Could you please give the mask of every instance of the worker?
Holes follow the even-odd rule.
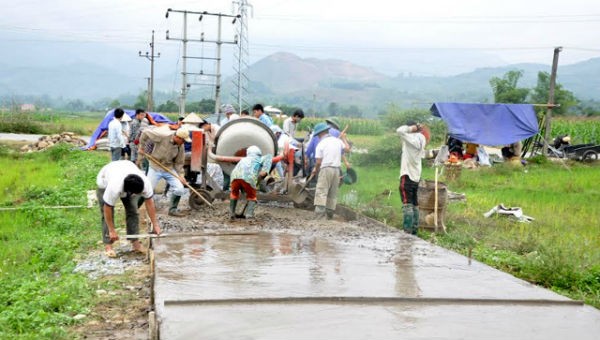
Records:
[[[139,143],[138,134],[140,132],[142,121],[146,118],[146,114],[145,110],[141,109],[136,109],[134,118],[130,124],[130,144],[129,144],[131,152],[130,160],[135,163],[137,162],[138,146]]]
[[[257,203],[257,187],[259,180],[267,176],[271,168],[272,160],[272,154],[267,154],[263,156],[259,147],[253,145],[247,148],[246,152],[246,156],[239,161],[231,173],[230,210],[230,219],[236,219],[236,209],[237,203],[240,197],[240,191],[245,192],[247,203],[243,216],[247,219],[254,218],[254,213]]]
[[[347,141],[345,133],[340,134],[338,138],[329,134],[330,126],[325,123],[319,123],[315,126],[313,134],[320,139],[315,152],[316,161],[310,177],[318,176],[317,179],[314,202],[316,219],[332,219],[337,205],[337,195],[340,179],[340,170],[343,151],[348,152],[350,147]]]
[[[128,235],[134,235],[139,233],[139,217],[138,208],[144,203],[151,221],[154,234],[160,234],[161,230],[156,215],[156,211],[153,198],[153,190],[150,181],[134,163],[124,160],[118,160],[104,166],[97,175],[97,189],[96,193],[99,204],[101,217],[103,242],[105,246],[105,254],[113,259],[117,255],[111,245],[119,239],[114,222],[114,208],[118,199],[122,200],[126,215],[126,229]],[[132,239],[132,251],[138,253],[145,253],[145,250],[138,239]]]
[[[293,138],[288,135],[277,125],[272,125],[270,129],[276,137],[279,154],[277,155],[283,155],[286,149],[286,144],[288,148],[289,148],[290,152],[296,153],[301,147],[300,143]],[[284,175],[283,161],[277,163],[275,167],[276,171],[280,178],[283,178],[285,174]]]
[[[313,131],[307,145],[305,152],[305,164],[308,164],[308,173],[310,173],[314,167],[316,161],[315,154],[316,148],[320,141],[320,138]],[[340,134],[339,125],[336,119],[332,118],[333,119],[326,119],[326,124],[329,128],[329,135],[336,137],[339,137]]]
[[[224,117],[219,123],[221,127],[230,121],[239,118],[239,115],[236,114],[236,111],[232,104],[223,104],[221,107],[221,112],[225,115],[225,119]]]
[[[264,113],[264,108],[262,104],[258,104],[254,105],[252,110],[253,112],[253,116],[258,119],[262,122],[268,127],[270,128],[271,125],[273,125],[273,121],[271,117]]]
[[[108,125],[108,137],[109,145],[111,153],[111,161],[121,160],[122,155],[122,151],[126,144],[122,126],[121,121],[125,113],[121,108],[116,108],[113,113],[114,117]]]
[[[215,145],[216,136],[220,128],[221,127],[217,124],[211,123],[205,120],[203,122],[199,124],[199,127],[203,130],[206,137],[208,141],[209,146],[211,147]]]
[[[304,117],[304,112],[300,109],[296,109],[293,113],[293,115],[284,120],[283,125],[283,132],[292,138],[294,138],[297,127],[297,126],[301,121]]]
[[[419,213],[417,192],[422,170],[422,159],[425,155],[425,148],[430,138],[429,130],[427,126],[410,122],[406,125],[400,126],[396,131],[399,135],[402,141],[402,148],[399,189],[403,205],[403,230],[407,233],[415,235],[417,234],[419,223]]]
[[[184,175],[184,168],[185,157],[184,142],[191,143],[190,132],[186,127],[181,127],[175,131],[160,129],[147,129],[141,134],[139,152],[141,156],[146,156],[144,151],[149,143],[154,145],[149,157],[150,164],[148,174],[153,189],[155,189],[160,179],[165,179],[172,191],[170,208],[167,215],[179,217],[186,215],[178,210],[178,204],[185,191],[184,185],[188,185]]]

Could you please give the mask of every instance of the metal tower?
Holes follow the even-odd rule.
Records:
[[[241,0],[237,1],[233,1],[233,14],[239,14],[238,25],[236,25],[236,33],[238,42],[238,46],[234,50],[234,55],[235,61],[233,67],[236,75],[233,81],[234,85],[234,92],[231,94],[237,103],[239,111],[243,110],[244,108],[248,107],[247,97],[248,91],[248,84],[249,80],[246,72],[247,72],[249,61],[248,19],[248,9],[252,9],[252,5],[249,4],[247,0]]]

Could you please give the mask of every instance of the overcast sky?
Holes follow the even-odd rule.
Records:
[[[359,1],[321,0],[253,0],[249,28],[251,62],[278,51],[288,51],[304,57],[317,57],[367,59],[371,56],[400,53],[410,53],[419,49],[451,51],[455,53],[474,51],[487,53],[492,64],[526,62],[551,63],[553,46],[564,46],[560,59],[562,65],[600,56],[600,0],[427,0],[413,1],[381,0]],[[71,44],[97,42],[109,43],[125,49],[146,51],[152,30],[156,31],[156,50],[180,49],[180,43],[165,40],[165,31],[170,30],[171,37],[180,37],[182,33],[182,16],[174,13],[165,19],[166,9],[232,13],[232,2],[224,0],[197,1],[185,0],[166,1],[148,0],[15,0],[3,6],[3,18],[0,24],[1,35],[21,44],[34,43],[38,40],[49,40]],[[196,36],[203,30],[208,40],[216,34],[216,20],[208,18],[201,21],[196,16],[189,18],[189,35]],[[230,21],[225,21],[223,39],[233,39]],[[211,54],[210,47],[196,53]],[[483,58],[480,66],[492,66]]]

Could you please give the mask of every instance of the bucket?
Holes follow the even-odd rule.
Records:
[[[262,155],[269,154],[275,156],[277,153],[277,146],[276,137],[268,127],[260,121],[254,118],[239,118],[228,122],[219,129],[215,138],[214,154],[220,156],[233,156],[242,157],[246,156],[246,149],[250,146],[255,145],[261,149]],[[221,167],[224,173],[229,175],[235,166],[235,163],[225,162],[217,162]]]
[[[420,216],[419,217],[420,225],[426,229],[435,230],[434,218],[435,210],[435,181],[428,180],[424,180],[419,182],[418,192],[417,192]],[[438,196],[437,209],[438,229],[441,231],[445,231],[444,217],[448,199],[448,192],[446,184],[438,181]]]

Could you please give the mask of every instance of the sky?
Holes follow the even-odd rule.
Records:
[[[600,56],[600,1],[596,0],[481,0],[359,1],[322,0],[252,0],[249,21],[250,63],[276,52],[285,51],[305,57],[344,59],[389,72],[401,72],[407,65],[394,67],[394,64],[428,62],[443,63],[444,57],[452,58],[455,64],[462,58],[469,67],[480,67],[529,62],[551,64],[554,46],[563,46],[559,63],[569,64]],[[225,0],[196,1],[186,0],[70,0],[13,0],[10,5],[3,6],[3,18],[0,24],[0,43],[14,43],[24,46],[42,41],[79,46],[95,43],[107,44],[135,53],[149,51],[148,45],[152,30],[156,31],[155,49],[171,59],[171,63],[179,63],[181,42],[165,39],[167,29],[171,38],[181,38],[183,33],[183,15],[174,12],[165,18],[167,8],[182,10],[232,14],[233,2]],[[216,17],[207,16],[198,22],[198,15],[190,15],[188,19],[188,37],[199,37],[200,32],[205,32],[205,39],[216,39]],[[216,47],[190,43],[191,52],[187,55],[214,56]],[[223,21],[223,40],[233,40],[234,32],[230,19]],[[423,53],[440,57],[434,61],[422,58]],[[231,55],[232,45],[224,46],[224,55]]]

